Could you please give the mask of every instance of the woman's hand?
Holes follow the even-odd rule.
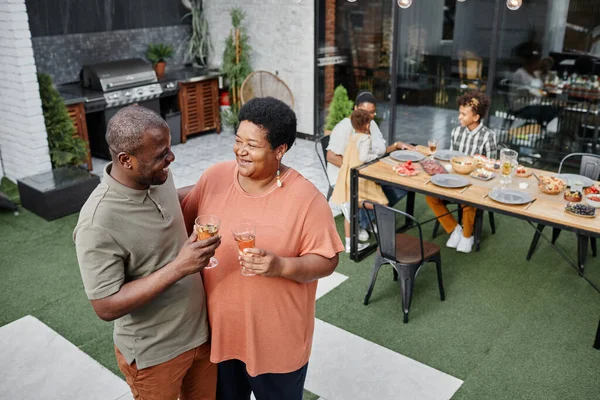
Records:
[[[274,254],[258,248],[251,248],[243,250],[245,255],[238,257],[240,264],[247,272],[268,277],[278,277],[282,276],[282,267],[281,258]]]

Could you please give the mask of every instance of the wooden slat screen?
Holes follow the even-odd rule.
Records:
[[[215,129],[220,133],[220,118],[218,100],[218,79],[212,79],[198,82],[186,83],[180,84],[179,98],[180,108],[182,115],[182,142],[187,141],[187,136],[193,134]]]
[[[86,143],[87,151],[87,166],[89,171],[93,170],[90,148],[87,126],[85,115],[85,109],[83,103],[68,105],[67,108],[68,114],[75,127],[75,132],[74,137],[80,137]]]

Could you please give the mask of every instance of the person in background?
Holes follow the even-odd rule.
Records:
[[[405,149],[414,150],[413,146],[400,142],[396,142],[388,146],[379,127],[375,121],[377,100],[371,92],[363,91],[358,94],[355,103],[354,110],[363,110],[367,112],[371,115],[371,121],[369,126],[369,130],[371,138],[371,153],[381,156],[392,151]],[[330,140],[327,150],[327,170],[329,181],[333,183],[337,182],[338,176],[343,160],[343,156],[348,145],[350,136],[353,132],[353,128],[351,120],[347,116],[335,126],[330,135]],[[384,185],[382,188],[388,200],[389,204],[394,205],[407,195],[407,191],[398,188]],[[361,229],[359,231],[359,241],[366,241],[370,238],[366,229],[370,226],[368,213],[363,208],[359,212],[359,221]]]
[[[180,202],[169,167],[174,160],[168,124],[157,113],[144,107],[133,105],[119,110],[109,121],[106,137],[113,161],[106,166],[102,183],[94,190],[81,210],[74,234],[77,256],[85,290],[94,310],[101,319],[114,322],[114,348],[119,368],[124,375],[135,399],[153,400],[207,400],[216,398],[217,367],[210,362],[210,339],[203,282],[199,273],[208,263],[220,243],[219,236],[196,242],[196,233],[187,238]]]
[[[257,400],[270,399],[301,400],[310,356],[314,329],[317,280],[333,273],[338,263],[338,255],[343,249],[327,200],[310,181],[281,161],[296,139],[296,116],[289,106],[273,97],[251,99],[241,108],[233,151],[237,160],[214,165],[205,171],[193,189],[183,200],[182,206],[187,228],[191,232],[196,217],[201,214],[215,215],[221,219],[222,244],[215,253],[219,263],[215,268],[203,270],[210,326],[212,330],[211,360],[218,365],[218,382],[217,397],[222,400],[248,400],[253,392]],[[242,222],[250,224],[256,228],[255,236],[247,236],[252,245],[241,253],[231,231]]]
[[[455,128],[451,134],[451,149],[472,156],[477,154],[492,158],[496,157],[497,144],[496,135],[492,130],[483,125],[483,119],[490,107],[490,100],[485,94],[478,92],[468,92],[457,99],[459,107],[459,118],[460,126]],[[459,225],[453,215],[449,213],[448,209],[443,200],[432,196],[426,196],[426,202],[432,210],[443,228],[450,236],[445,246],[453,248],[460,252],[467,253],[471,252],[474,242],[473,231],[475,223],[476,209],[469,206],[462,206],[462,218],[463,226]]]
[[[372,151],[371,136],[369,132],[372,117],[368,111],[357,109],[350,116],[354,132],[350,135],[349,142],[344,153],[342,165],[339,172],[338,177],[331,199],[332,203],[340,205],[344,214],[345,252],[350,254],[350,170],[362,164],[376,159],[379,155]],[[362,207],[362,202],[368,200],[386,205],[388,204],[388,200],[379,184],[369,180],[361,179],[359,186],[359,207]],[[358,252],[367,247],[367,244],[358,243]]]

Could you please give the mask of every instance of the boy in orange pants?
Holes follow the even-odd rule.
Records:
[[[454,129],[451,134],[451,149],[471,156],[479,154],[492,158],[496,156],[496,135],[492,130],[484,126],[482,120],[489,110],[490,102],[489,97],[482,93],[474,91],[466,93],[457,99],[459,107],[459,118],[460,126]],[[426,196],[427,203],[438,218],[439,223],[450,236],[446,244],[448,248],[456,248],[458,252],[470,253],[474,243],[473,231],[475,223],[476,209],[472,207],[463,206],[462,215],[463,226],[459,225],[442,200],[431,196]]]

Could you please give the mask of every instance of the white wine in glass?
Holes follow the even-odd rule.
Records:
[[[220,225],[220,219],[213,215],[201,215],[196,218],[194,228],[197,234],[197,240],[204,240],[214,236],[218,234]],[[211,257],[209,263],[204,269],[210,269],[216,267],[219,263],[215,257]]]

